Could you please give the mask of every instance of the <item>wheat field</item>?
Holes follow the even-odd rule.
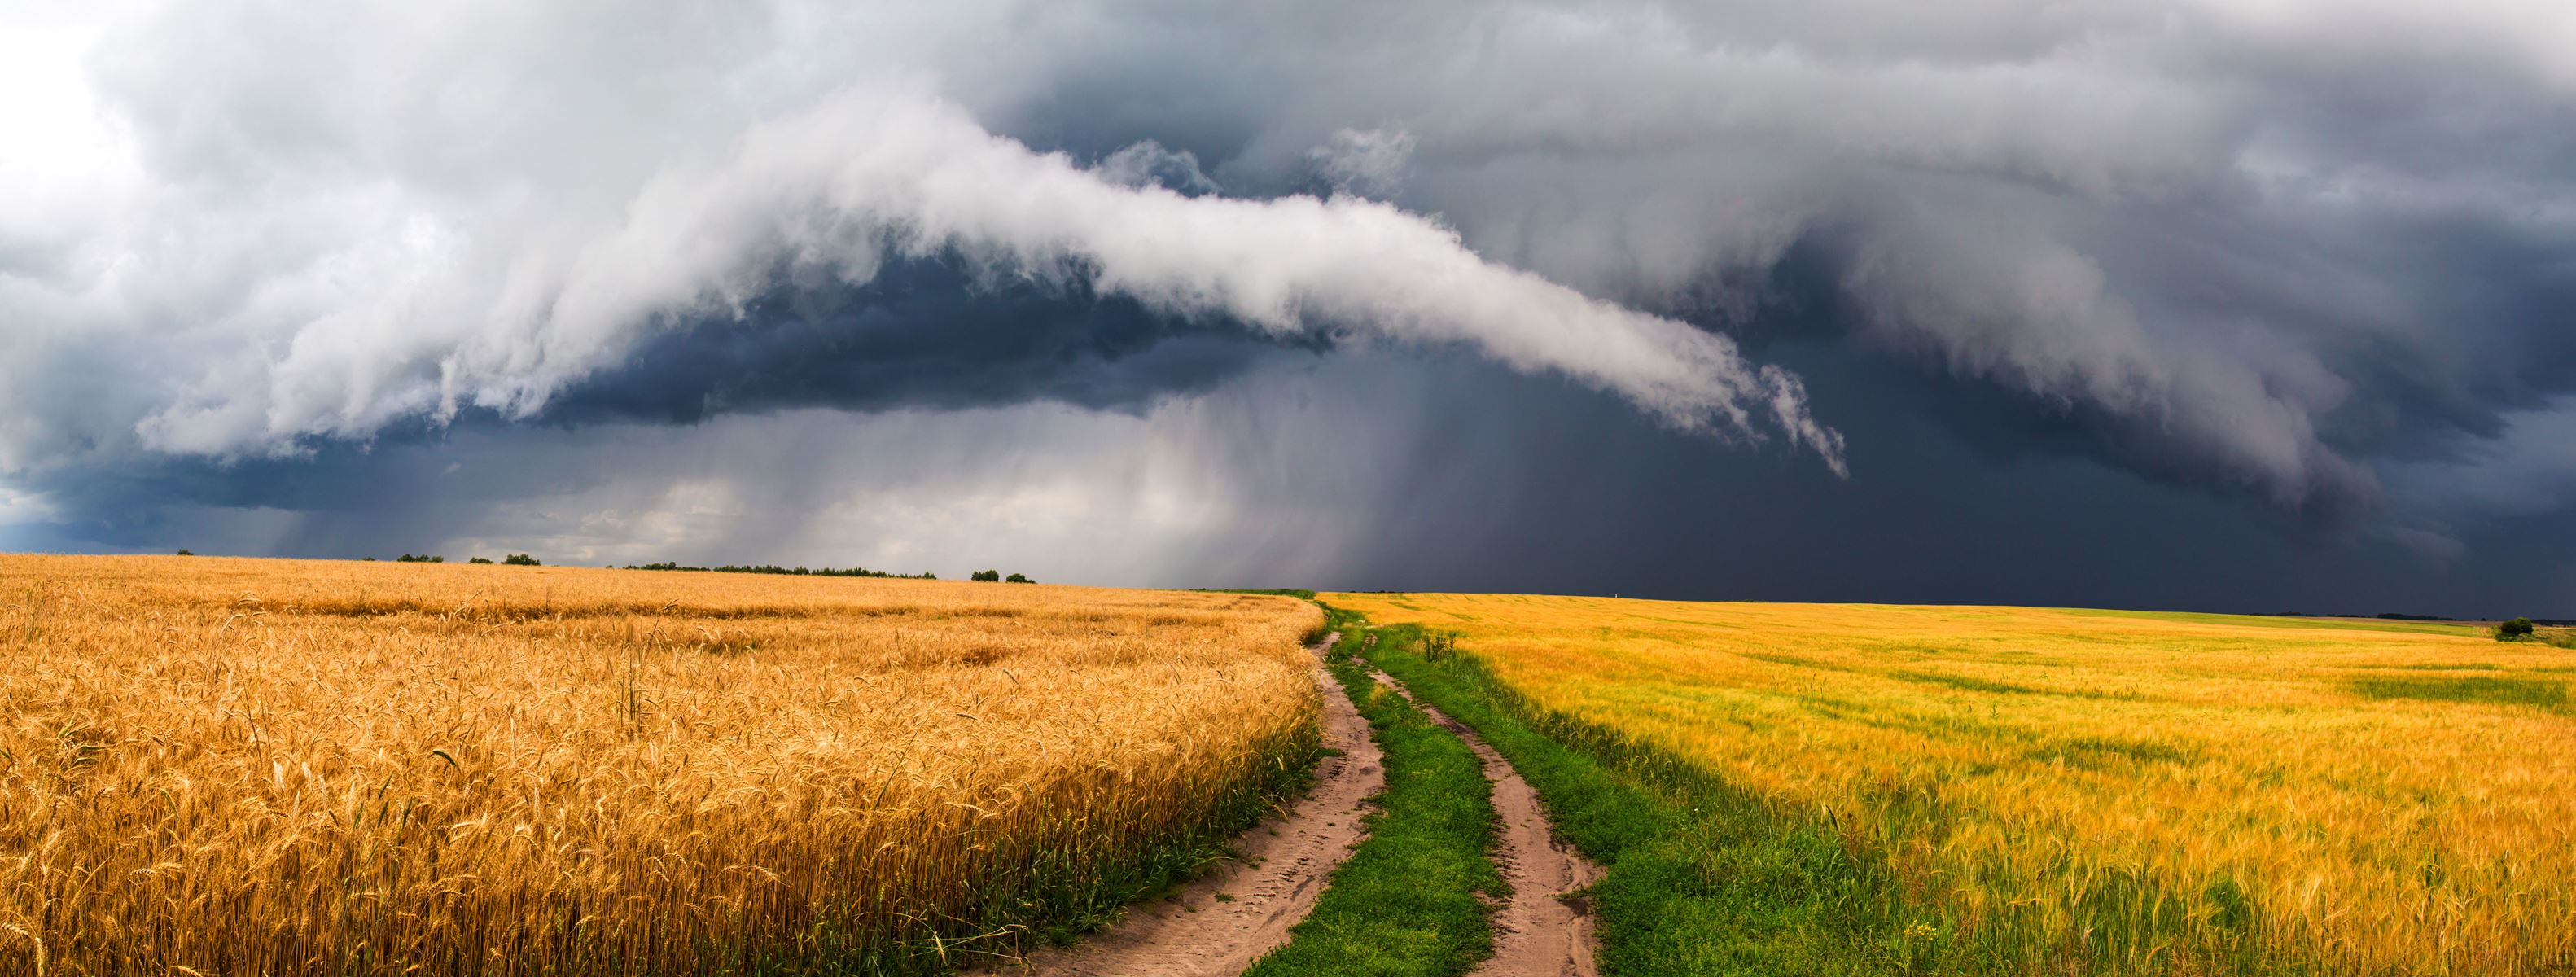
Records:
[[[1215,837],[1292,780],[1316,748],[1316,691],[1300,638],[1321,622],[1313,606],[1284,598],[1039,586],[522,567],[144,557],[0,556],[0,973],[53,975],[862,973],[937,970],[1128,897],[1184,842]]]
[[[1538,710],[1579,718],[1679,756],[1775,802],[1783,815],[1829,818],[1853,849],[1884,856],[1916,897],[1938,907],[1958,937],[2046,947],[2090,942],[2128,972],[2222,972],[2244,961],[2219,949],[2258,942],[2262,969],[2378,974],[2564,974],[2576,970],[2576,722],[2567,695],[2576,653],[2541,643],[2498,643],[2471,626],[2011,608],[1699,603],[1531,596],[1328,594],[1321,599],[1373,618],[1457,633],[1457,645]]]

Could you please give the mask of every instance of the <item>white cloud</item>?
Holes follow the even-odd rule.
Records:
[[[5,309],[15,317],[86,320],[91,339],[150,360],[126,395],[149,406],[130,422],[144,449],[220,456],[297,453],[313,438],[366,438],[395,422],[480,406],[524,418],[675,322],[736,312],[786,269],[821,270],[852,284],[868,281],[886,254],[964,253],[1015,276],[1075,277],[1181,316],[1232,316],[1282,336],[1319,333],[1467,347],[1521,370],[1555,372],[1621,395],[1667,423],[1752,439],[1779,430],[1840,468],[1839,439],[1809,417],[1795,377],[1745,363],[1728,339],[1590,297],[1476,256],[1435,220],[1359,199],[1185,197],[1135,180],[1120,168],[1174,160],[1116,157],[1097,171],[993,134],[913,71],[861,71],[823,93],[797,97],[814,79],[766,88],[723,60],[732,41],[765,66],[784,21],[709,13],[704,40],[666,24],[614,49],[566,51],[569,72],[593,56],[615,62],[607,77],[555,79],[535,49],[511,44],[577,26],[559,13],[485,8],[428,20],[406,8],[346,8],[315,19],[245,14],[281,51],[250,47],[219,12],[182,6],[126,27],[97,60],[143,141],[135,151],[159,184],[133,191],[134,220],[91,227],[88,246],[118,255],[107,267],[60,277]],[[583,112],[619,75],[653,89],[728,79],[760,96],[670,105],[679,143],[650,129],[654,117]],[[143,55],[190,27],[213,33],[188,54],[216,77],[202,82]],[[639,72],[626,59],[669,51],[679,66]],[[547,125],[596,128],[597,146],[539,129]],[[347,85],[302,89],[323,68],[350,73]],[[22,467],[42,451],[21,446],[8,454]]]
[[[138,425],[147,446],[209,454],[291,450],[306,436],[364,437],[394,419],[430,410],[444,420],[466,404],[529,417],[568,386],[623,360],[638,339],[685,316],[724,315],[752,298],[781,266],[824,266],[855,285],[870,279],[882,254],[966,254],[1027,276],[1083,276],[1100,292],[1128,295],[1178,315],[1227,315],[1281,335],[1333,331],[1403,342],[1460,343],[1523,371],[1555,371],[1620,394],[1673,425],[1759,437],[1754,422],[1774,423],[1839,467],[1839,439],[1809,418],[1794,377],[1745,364],[1730,341],[1668,319],[1637,313],[1476,257],[1440,225],[1388,205],[1351,198],[1224,199],[1128,185],[984,131],[955,106],[918,92],[850,88],[809,111],[753,125],[724,160],[663,170],[643,185],[613,223],[512,263],[501,292],[478,296],[439,272],[443,263],[486,243],[439,233],[432,215],[404,214],[399,233],[358,236],[366,242],[263,289],[250,330],[280,337],[277,347],[241,350],[210,365],[188,402],[156,412]]]
[[[1236,316],[1274,334],[1450,346],[1615,393],[1664,422],[1737,436],[1780,434],[1839,465],[1835,434],[1810,418],[1800,382],[1676,317],[1740,326],[1766,309],[1792,257],[1822,266],[1814,302],[1853,316],[1863,344],[2024,398],[2034,412],[2097,416],[2113,463],[2296,504],[2372,488],[2372,400],[2458,401],[2459,411],[2386,423],[2456,447],[2494,418],[2469,348],[2522,349],[2553,283],[2538,276],[2576,235],[2565,118],[2571,18],[2555,5],[2479,0],[2455,11],[2405,3],[1824,0],[1816,4],[1250,2],[1193,8],[993,0],[596,4],[471,1],[447,4],[152,3],[0,12],[0,122],[23,134],[0,153],[0,474],[91,464],[133,453],[282,454],[480,405],[522,416],[628,360],[655,332],[744,307],[784,268],[862,283],[890,257],[946,247],[990,262],[993,275],[1058,276],[1190,317]],[[2408,246],[2423,231],[2536,254],[2522,277],[2432,265]],[[1319,175],[1353,197],[1254,199],[1306,184]]]
[[[871,568],[959,577],[990,564],[1051,580],[1159,586],[1290,579],[1324,571],[1331,553],[1366,525],[1331,499],[1301,500],[1239,464],[1278,445],[1245,441],[1236,426],[1255,416],[1243,397],[1168,401],[1139,416],[1049,406],[855,417],[824,411],[722,417],[700,426],[609,425],[577,432],[461,432],[444,448],[387,447],[391,456],[460,454],[513,483],[501,502],[462,497],[398,521],[323,512],[259,541],[269,547],[300,538],[304,547],[351,556],[374,548],[494,557],[525,550],[553,562],[621,565],[673,560],[696,565],[746,563]],[[1273,394],[1300,378],[1274,373],[1249,381]],[[527,474],[540,468],[578,475],[554,484]],[[1319,445],[1299,444],[1301,457],[1315,457]],[[1315,474],[1293,484],[1335,481]]]
[[[1327,142],[1312,149],[1307,154],[1324,178],[1340,193],[1376,198],[1389,197],[1402,187],[1416,143],[1412,136],[1403,130],[1378,128],[1366,130],[1344,128],[1334,132]]]

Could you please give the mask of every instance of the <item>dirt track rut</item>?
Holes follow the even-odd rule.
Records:
[[[1117,924],[1071,947],[1051,948],[995,969],[1004,974],[1049,977],[1237,977],[1257,958],[1288,941],[1288,929],[1308,915],[1331,873],[1364,837],[1362,819],[1385,783],[1381,755],[1367,725],[1340,686],[1321,670],[1322,657],[1339,638],[1338,632],[1314,646],[1318,680],[1324,692],[1323,742],[1339,754],[1326,756],[1318,766],[1315,789],[1284,813],[1235,839],[1236,858],[1167,899],[1133,909]]]
[[[1507,761],[1471,730],[1427,704],[1416,702],[1426,715],[1460,737],[1476,753],[1493,788],[1493,805],[1502,824],[1494,860],[1513,890],[1509,902],[1495,914],[1495,954],[1470,973],[1484,977],[1597,977],[1597,935],[1587,902],[1572,894],[1592,884],[1601,874],[1600,868],[1554,836],[1537,792]],[[1408,690],[1382,671],[1372,673],[1374,679],[1414,702]]]

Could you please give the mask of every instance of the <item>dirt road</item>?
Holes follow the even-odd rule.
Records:
[[[1483,977],[1596,977],[1597,934],[1586,904],[1572,894],[1600,878],[1600,868],[1554,837],[1537,793],[1498,752],[1467,728],[1428,705],[1415,702],[1428,716],[1463,739],[1478,756],[1493,787],[1493,804],[1502,826],[1494,859],[1514,894],[1495,916],[1495,954],[1471,973]],[[1410,693],[1384,672],[1373,672],[1374,679],[1412,700]]]
[[[1048,949],[997,969],[998,973],[1047,977],[1236,977],[1260,956],[1287,942],[1289,929],[1309,913],[1331,873],[1362,839],[1367,802],[1385,786],[1381,755],[1366,724],[1339,685],[1321,670],[1322,657],[1339,637],[1336,633],[1314,647],[1318,680],[1324,692],[1323,743],[1339,755],[1327,755],[1319,765],[1314,789],[1285,813],[1236,838],[1237,857],[1169,898],[1132,909],[1119,923],[1070,947]]]

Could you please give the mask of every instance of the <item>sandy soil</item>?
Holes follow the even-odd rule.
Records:
[[[1597,977],[1595,924],[1582,897],[1570,895],[1600,878],[1600,868],[1554,837],[1537,793],[1500,754],[1468,729],[1427,704],[1415,703],[1432,719],[1462,738],[1481,759],[1485,774],[1494,785],[1492,801],[1502,826],[1494,859],[1514,894],[1495,916],[1495,953],[1471,973],[1488,977]],[[1410,693],[1384,672],[1374,672],[1374,679],[1412,700]]]
[[[1131,909],[1123,920],[1071,947],[1051,948],[993,970],[1004,974],[1055,977],[1236,977],[1260,956],[1287,942],[1289,929],[1309,913],[1331,873],[1365,836],[1361,819],[1385,784],[1381,756],[1366,724],[1338,684],[1321,671],[1322,656],[1340,636],[1336,634],[1315,646],[1317,678],[1324,691],[1323,742],[1338,753],[1321,760],[1314,789],[1285,813],[1235,838],[1237,856],[1169,898]]]

